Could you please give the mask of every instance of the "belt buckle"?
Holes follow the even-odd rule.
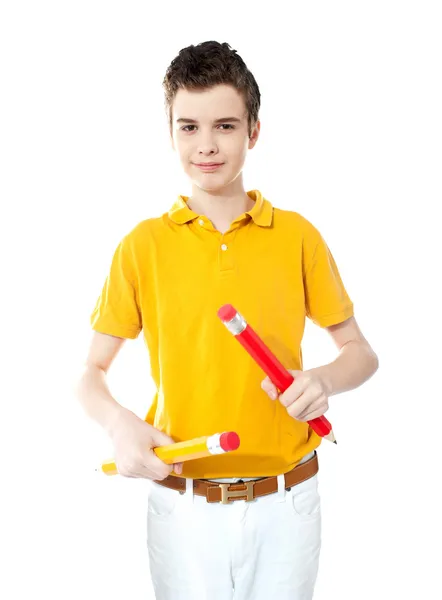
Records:
[[[229,490],[228,488],[232,485],[237,485],[239,484],[225,483],[219,483],[221,490],[221,503],[226,504],[231,503],[230,498],[237,497],[241,497],[246,495],[246,502],[249,502],[253,500],[253,488],[255,481],[241,482],[245,486],[245,490]]]

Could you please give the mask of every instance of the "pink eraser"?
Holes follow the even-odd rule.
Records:
[[[235,450],[239,447],[240,443],[240,439],[237,433],[233,432],[223,432],[220,437],[220,445],[223,450],[227,452]]]
[[[221,320],[226,322],[230,321],[234,318],[237,313],[236,309],[230,304],[226,304],[219,309],[217,314]]]

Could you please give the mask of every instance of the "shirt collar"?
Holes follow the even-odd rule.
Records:
[[[273,206],[268,200],[264,198],[259,190],[251,190],[246,193],[254,202],[253,207],[245,213],[249,215],[258,226],[267,227],[272,224],[273,210]],[[201,216],[191,210],[187,203],[189,197],[180,194],[168,213],[169,218],[177,224],[184,224]]]

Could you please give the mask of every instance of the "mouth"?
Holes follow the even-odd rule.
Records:
[[[203,171],[213,171],[221,167],[225,163],[204,163],[198,164],[194,163],[194,167],[195,166]]]

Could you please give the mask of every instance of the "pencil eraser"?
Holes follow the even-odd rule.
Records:
[[[237,433],[233,432],[223,432],[220,437],[220,445],[222,449],[226,452],[236,450],[240,445],[240,439]]]
[[[218,315],[221,320],[226,322],[230,321],[234,318],[237,313],[236,309],[230,304],[226,304],[221,307],[218,311]]]

